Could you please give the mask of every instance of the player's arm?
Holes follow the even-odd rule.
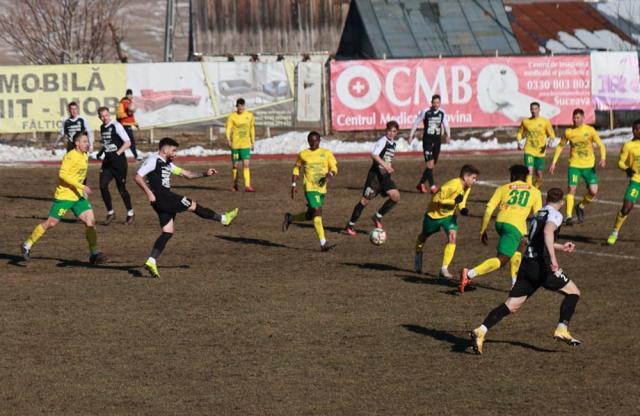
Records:
[[[631,167],[631,164],[629,163],[630,157],[629,147],[626,143],[621,149],[618,161],[618,168],[626,172],[628,177],[632,177],[635,173]]]
[[[420,122],[424,119],[425,110],[422,110],[416,117],[413,124],[409,137],[409,141],[412,141],[414,137],[416,131],[419,126]]]
[[[233,127],[233,112],[227,119],[226,123],[225,124],[225,134],[229,147],[233,146],[232,145],[232,141],[231,139]]]
[[[171,173],[174,175],[183,177],[189,179],[195,179],[213,176],[218,173],[216,169],[212,168],[208,168],[207,170],[200,172],[196,172],[181,168],[172,164],[171,169]]]
[[[534,193],[534,198],[535,198],[532,205],[532,214],[534,214],[541,209],[542,209],[542,195],[540,191],[536,189],[533,189]]]
[[[519,150],[521,150],[523,148],[524,144],[522,141],[523,136],[525,128],[524,125],[524,121],[521,121],[521,123],[518,129],[516,134],[516,138],[518,149]]]
[[[49,147],[53,155],[54,154],[55,156],[55,149],[58,145],[61,140],[62,139],[66,136],[64,130],[64,121],[60,130],[58,136],[54,141],[50,143]]]
[[[451,133],[449,124],[448,119],[444,110],[441,109],[441,110],[443,114],[442,125],[444,130],[446,143],[449,143],[451,140]]]
[[[545,134],[547,138],[554,139],[556,138],[555,130],[554,130],[552,125],[550,121],[548,120],[547,120],[545,128]]]
[[[122,139],[123,143],[120,147],[116,152],[117,155],[123,155],[126,150],[127,149],[131,147],[131,142],[129,137],[126,131],[122,125],[116,121],[115,125],[116,129],[116,134]]]
[[[447,205],[453,207],[457,203],[456,199],[458,195],[455,191],[451,186],[443,185],[433,197],[432,200],[433,202],[438,203],[442,205]],[[459,199],[462,201],[462,198]]]
[[[249,131],[249,135],[251,143],[251,147],[253,150],[255,143],[255,119],[253,115],[251,113]]]
[[[484,244],[488,244],[488,237],[486,231],[490,222],[492,214],[496,208],[499,204],[502,197],[503,190],[499,187],[494,193],[491,198],[488,202],[483,217],[480,230],[481,240]]]
[[[464,191],[462,202],[458,204],[458,207],[461,215],[465,216],[469,215],[469,210],[466,206],[471,189],[471,186]]]
[[[92,129],[90,127],[88,122],[86,118],[82,117],[84,125],[85,127],[86,125],[86,130],[90,145],[90,151],[93,151],[94,147],[94,133]]]
[[[595,130],[594,128],[593,135],[593,141],[598,145],[600,154],[600,158],[599,167],[601,168],[605,168],[606,164],[606,147]]]
[[[557,228],[556,224],[550,221],[548,221],[545,226],[544,231],[544,239],[545,245],[549,254],[550,262],[551,260],[550,269],[554,272],[560,269],[556,254],[556,250],[560,250],[566,252],[571,252],[575,250],[575,244],[572,242],[567,242],[563,244],[557,243],[555,241],[555,232]]]
[[[388,173],[393,173],[393,169],[391,165],[384,161],[379,155],[385,147],[386,143],[386,137],[381,137],[376,144],[371,154],[372,159],[378,164],[384,168]]]
[[[134,182],[144,191],[150,203],[156,202],[155,196],[151,190],[148,186],[144,178],[149,173],[155,168],[156,163],[156,159],[152,157],[148,157],[143,163],[138,170],[134,178]]]
[[[300,174],[300,170],[303,166],[303,161],[300,154],[299,153],[292,172],[292,177],[290,193],[291,195],[291,199],[294,199],[295,195],[297,191],[297,180]]]
[[[562,151],[568,140],[565,133],[561,139],[560,142],[556,148],[551,165],[549,171],[552,174],[554,174],[556,164]]]
[[[78,195],[82,195],[84,191],[88,194],[92,193],[91,192],[90,188],[82,183],[76,180],[76,176],[74,174],[75,169],[73,169],[73,164],[69,158],[65,158],[60,168],[59,174],[59,178],[64,182],[73,187]]]

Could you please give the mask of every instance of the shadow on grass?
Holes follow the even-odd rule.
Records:
[[[411,270],[399,268],[395,266],[386,264],[378,263],[353,263],[348,262],[344,263],[339,263],[342,265],[356,267],[360,269],[368,270],[381,271],[388,271],[407,272],[411,273]]]
[[[346,234],[345,229],[344,227],[340,227],[326,226],[326,225],[322,227],[327,231],[329,231],[333,233],[342,234]],[[314,228],[314,226],[309,223],[295,222],[291,224],[291,226],[295,226],[299,228]],[[355,230],[358,232],[362,233],[366,233],[366,231],[364,230]]]
[[[40,201],[44,201],[51,202],[53,198],[47,197],[26,196],[22,195],[14,195],[0,194],[0,197],[11,199],[20,199],[27,200]]]
[[[461,296],[457,289],[458,282],[454,280],[438,277],[436,275],[428,274],[421,275],[413,274],[408,275],[400,274],[395,275],[407,283],[443,286],[452,289],[444,292],[449,295],[456,296]],[[497,292],[508,293],[509,290],[500,289],[489,286],[478,284],[475,282],[465,288],[465,294],[479,289],[483,289]]]
[[[171,188],[174,189],[198,190],[203,190],[222,191],[226,191],[230,188],[224,188],[216,186],[193,185],[192,185],[172,185]]]
[[[8,260],[6,264],[18,267],[26,267],[25,262],[22,256],[21,255],[17,255],[5,253],[0,253],[0,259],[4,260]]]
[[[404,324],[401,326],[411,332],[430,337],[438,341],[449,343],[451,346],[451,352],[473,354],[471,347],[471,341],[468,335],[468,331],[449,331],[436,329],[432,329],[416,325]],[[523,348],[542,353],[553,353],[564,352],[559,350],[554,350],[538,347],[534,345],[517,341],[486,340],[484,345],[491,344],[506,344]]]
[[[276,243],[268,240],[251,238],[245,237],[239,237],[220,235],[216,235],[215,237],[229,242],[245,244],[252,245],[258,245],[268,247],[283,248],[292,249],[296,249],[298,248],[288,246],[280,243]]]
[[[33,216],[17,216],[13,218],[20,219],[35,219],[39,220],[44,221],[48,219],[48,217],[31,215]],[[59,221],[62,223],[71,223],[75,224],[76,223],[80,223],[81,221],[75,218],[61,218]]]

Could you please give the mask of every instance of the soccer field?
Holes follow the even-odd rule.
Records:
[[[47,233],[34,248],[29,263],[21,261],[19,245],[48,212],[57,180],[58,166],[1,167],[0,214],[2,221],[0,307],[0,395],[3,414],[371,415],[482,414],[637,414],[640,407],[640,286],[638,282],[640,210],[631,212],[615,247],[604,246],[628,182],[624,174],[615,167],[616,152],[600,175],[600,199],[587,207],[585,224],[562,228],[561,239],[577,243],[577,253],[559,253],[560,264],[583,292],[570,328],[583,345],[573,347],[553,341],[561,297],[540,289],[518,314],[509,316],[489,333],[482,357],[472,354],[467,332],[481,323],[488,311],[505,300],[511,283],[507,267],[479,279],[459,297],[454,282],[437,277],[445,236],[433,235],[425,245],[425,275],[413,272],[413,249],[429,198],[413,189],[424,163],[416,157],[398,157],[393,165],[402,200],[384,220],[388,240],[381,248],[371,245],[366,234],[372,227],[370,217],[383,201],[378,197],[367,208],[356,228],[362,232],[356,238],[340,233],[359,198],[370,160],[338,158],[340,172],[330,183],[323,217],[328,240],[338,244],[335,250],[321,254],[312,224],[293,224],[286,234],[281,231],[282,214],[304,209],[302,191],[293,202],[289,197],[292,160],[252,160],[254,194],[228,192],[230,177],[228,162],[214,162],[220,176],[197,180],[173,179],[173,190],[220,212],[237,206],[241,213],[229,229],[186,212],[178,216],[176,233],[159,261],[161,279],[149,279],[141,267],[160,231],[156,215],[132,180],[134,165],[129,166],[129,184],[137,217],[134,226],[121,225],[125,212],[114,185],[112,192],[118,220],[109,226],[98,226],[99,247],[109,259],[107,264],[90,268],[82,225],[70,219]],[[435,172],[438,184],[456,176],[462,163],[474,163],[482,173],[470,196],[471,217],[460,217],[457,249],[451,271],[473,266],[495,253],[497,236],[491,224],[488,247],[479,242],[479,228],[484,206],[497,185],[508,181],[508,166],[522,161],[521,154],[453,157],[445,154]],[[91,199],[99,221],[106,215],[97,184],[99,167],[91,166],[88,183],[95,192]],[[547,176],[543,191],[554,185],[566,189],[566,153],[552,178]],[[204,163],[185,165],[201,171]]]

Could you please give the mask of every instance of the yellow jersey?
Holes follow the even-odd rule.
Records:
[[[605,146],[599,137],[595,129],[587,124],[583,124],[578,127],[567,128],[555,152],[552,164],[556,163],[564,147],[568,142],[570,146],[569,166],[576,168],[590,168],[595,166],[595,156],[593,148],[594,143],[598,145],[601,159],[605,161],[606,155],[606,150]]]
[[[64,155],[64,157],[59,172],[59,183],[55,191],[54,198],[57,200],[76,201],[83,197],[84,193],[84,182],[86,178],[88,167],[88,154],[79,152],[75,148]]]
[[[454,178],[443,184],[436,194],[433,197],[429,204],[426,214],[433,219],[440,219],[452,216],[455,214],[456,206],[460,209],[465,208],[466,204],[471,188],[465,190],[462,180],[459,178]],[[460,195],[464,196],[462,202],[456,205],[455,199]]]
[[[299,176],[301,167],[304,171],[304,184],[305,192],[313,192],[326,193],[327,189],[325,177],[331,171],[334,175],[338,173],[337,162],[331,151],[321,148],[315,150],[307,149],[299,153],[293,171],[293,176]]]
[[[618,162],[618,167],[623,170],[628,170],[626,169],[631,168],[633,172],[632,181],[640,183],[640,140],[631,140],[624,144],[621,150]]]
[[[529,215],[536,212],[542,208],[542,197],[540,191],[534,186],[522,181],[516,181],[500,186],[495,192],[487,204],[481,227],[481,234],[485,232],[490,221],[493,212],[499,205],[499,210],[496,221],[510,224],[517,228],[523,235],[527,233],[526,220]]]
[[[235,112],[229,115],[226,122],[225,131],[227,140],[230,141],[232,149],[241,149],[250,148],[254,145],[255,139],[255,123],[253,114],[248,111],[244,111],[240,113]]]
[[[525,140],[524,153],[538,157],[544,157],[546,150],[547,138],[555,138],[555,133],[551,124],[550,121],[542,117],[537,117],[535,118],[531,118],[523,119],[517,133],[516,138],[518,141],[522,139],[524,135]]]

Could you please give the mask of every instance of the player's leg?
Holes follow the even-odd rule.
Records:
[[[581,174],[579,169],[570,167],[568,169],[568,190],[566,196],[566,214],[565,225],[573,225],[573,217],[575,202],[575,196],[576,190]]]
[[[52,216],[50,212],[50,216],[43,222],[39,224],[35,227],[30,235],[23,243],[21,247],[24,260],[29,260],[32,248],[35,243],[50,229],[54,227],[59,223],[60,219],[64,214],[65,210],[59,217],[58,215]],[[55,202],[54,201],[54,203],[51,210],[52,212],[55,206]]]
[[[246,192],[254,192],[254,189],[251,184],[250,161],[250,149],[249,148],[245,149],[240,149],[242,150],[241,154],[243,167],[243,178]]]
[[[390,185],[391,189],[382,188],[386,194],[388,198],[386,200],[377,212],[373,215],[372,219],[376,228],[383,228],[381,220],[387,214],[396,206],[400,199],[400,193],[393,182],[389,180],[392,185]]]
[[[544,156],[540,157],[535,157],[534,160],[534,170],[536,178],[535,177],[534,186],[539,189],[540,189],[543,183],[543,178],[545,167],[545,160]]]
[[[363,195],[359,201],[354,207],[351,216],[345,229],[345,231],[348,235],[355,236],[356,234],[354,227],[356,223],[360,217],[364,209],[369,203],[378,193],[378,187],[377,183],[374,184],[371,180],[371,172],[368,176],[363,193]]]
[[[186,197],[182,197],[183,201],[189,201],[189,205],[187,208],[187,210],[194,213],[198,216],[202,218],[219,222],[225,226],[229,226],[233,220],[237,217],[238,213],[238,208],[233,209],[222,214],[216,213],[215,211],[200,205],[194,200],[190,200]],[[186,202],[181,203],[186,204]]]
[[[442,263],[439,275],[441,277],[447,278],[449,279],[454,277],[449,271],[449,266],[451,263],[455,254],[457,237],[457,226],[456,217],[452,215],[448,220],[444,227],[448,240],[444,248]]]
[[[85,235],[88,245],[90,253],[90,257],[89,262],[92,264],[97,264],[104,263],[106,259],[105,255],[97,251],[97,236],[95,219],[95,215],[89,203],[85,200],[80,200],[83,202],[79,202],[74,210],[74,212],[79,219],[85,224]]]
[[[580,292],[577,286],[560,270],[553,272],[549,271],[546,279],[544,283],[544,287],[549,290],[556,291],[564,295],[560,308],[559,321],[554,333],[554,339],[565,342],[571,345],[579,345],[580,341],[574,338],[569,331],[568,327],[575,310],[580,297]]]
[[[114,163],[114,170],[113,174],[116,184],[119,193],[127,210],[126,218],[123,223],[129,225],[130,225],[134,222],[135,214],[133,209],[130,195],[126,187],[126,183],[128,166],[126,159],[121,159]]]
[[[614,245],[617,240],[619,231],[621,228],[627,217],[633,208],[635,203],[640,195],[640,183],[631,181],[625,194],[621,210],[617,213],[613,230],[607,241],[609,245]]]
[[[423,255],[424,244],[429,237],[439,231],[441,227],[441,223],[437,220],[430,218],[426,213],[423,218],[423,223],[421,233],[417,236],[416,241],[415,247],[414,266],[414,270],[418,273],[422,273]]]
[[[518,251],[516,251],[509,261],[510,265],[510,269],[511,277],[512,287],[514,286],[517,278],[518,271],[520,267],[522,258],[522,254]]]
[[[598,178],[594,168],[586,170],[588,169],[583,170],[583,177],[587,185],[587,191],[584,196],[580,203],[576,206],[576,215],[579,223],[583,223],[585,214],[584,211],[585,207],[596,197],[598,190]]]
[[[240,160],[240,154],[239,149],[231,149],[232,163],[232,186],[230,190],[233,192],[238,191],[238,167]]]
[[[528,169],[528,174],[526,179],[526,183],[530,185],[532,185],[533,181],[532,179],[534,170],[534,156],[526,153],[524,153],[524,164]]]
[[[157,265],[157,260],[164,250],[168,242],[172,237],[175,231],[174,220],[175,214],[163,212],[158,212],[160,220],[162,233],[156,240],[149,256],[144,265],[144,268],[150,273],[153,278],[158,278],[160,277]]]
[[[99,185],[101,194],[105,207],[107,211],[107,215],[105,221],[103,221],[103,225],[109,225],[115,218],[115,212],[113,208],[111,196],[109,190],[109,184],[114,177],[113,167],[110,164],[101,168],[99,179]]]
[[[416,189],[422,193],[426,193],[427,189],[424,184],[427,181],[429,181],[429,186],[433,185],[433,141],[423,138],[422,144],[423,146],[423,154],[425,162],[425,167],[417,185]]]

